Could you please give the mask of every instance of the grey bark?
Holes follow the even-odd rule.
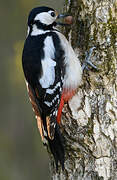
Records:
[[[65,144],[65,149],[66,153],[65,158],[65,169],[63,172],[60,167],[57,173],[54,163],[53,158],[51,158],[50,166],[51,172],[51,176],[53,180],[117,180],[117,64],[116,59],[117,51],[117,13],[116,15],[117,1],[115,0],[70,0],[72,1],[67,1],[64,10],[70,13],[74,17],[74,21],[72,27],[66,27],[63,31],[71,43],[77,55],[81,62],[84,60],[86,51],[87,51],[92,47],[96,47],[93,52],[91,60],[98,68],[100,70],[97,72],[89,71],[85,71],[83,75],[83,79],[81,85],[78,89],[78,91],[69,103],[65,105],[63,111],[61,129],[66,141]]]

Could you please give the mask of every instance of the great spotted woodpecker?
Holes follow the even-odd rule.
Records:
[[[31,10],[28,19],[28,34],[24,46],[22,58],[22,63],[28,91],[30,100],[32,104],[34,112],[35,112],[38,126],[41,136],[43,143],[47,145],[50,149],[53,155],[55,160],[56,166],[58,169],[58,163],[59,161],[64,170],[64,162],[65,158],[63,137],[59,129],[60,122],[61,118],[61,114],[64,103],[71,99],[81,81],[82,73],[82,69],[79,61],[74,51],[69,43],[63,34],[56,29],[56,19],[62,16],[57,13],[54,9],[47,7],[38,7]]]

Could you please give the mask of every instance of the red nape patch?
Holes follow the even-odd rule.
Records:
[[[60,103],[57,116],[57,121],[60,125],[61,120],[62,108],[63,110],[64,102],[65,102],[69,101],[75,94],[76,90],[68,90],[70,91],[66,90],[63,90],[63,94],[62,94]]]

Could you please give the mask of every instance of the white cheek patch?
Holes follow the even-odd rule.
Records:
[[[54,59],[54,55],[55,49],[53,43],[53,41],[51,37],[47,37],[44,42],[44,59],[41,61],[42,65],[42,72],[43,70],[42,76],[39,80],[40,84],[41,84],[42,88],[47,88],[54,83],[55,79],[55,70],[56,62],[52,59]]]
[[[51,16],[48,12],[44,12],[37,14],[37,15],[34,20],[38,20],[42,23],[47,25],[52,24],[55,20],[56,18]]]

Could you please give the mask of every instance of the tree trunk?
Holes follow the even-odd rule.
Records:
[[[71,43],[81,62],[84,61],[86,52],[92,47],[96,47],[95,48],[92,55],[91,60],[98,68],[98,72],[84,70],[83,79],[81,85],[78,89],[77,93],[72,99],[69,103],[64,106],[61,125],[62,132],[65,138],[65,169],[63,172],[60,167],[57,173],[52,157],[50,165],[51,171],[51,176],[53,180],[117,180],[117,65],[116,61],[117,49],[117,28],[116,23],[117,17],[116,10],[117,0],[70,0],[72,1],[67,1],[64,10],[74,17],[74,21],[72,27],[66,27],[63,31]]]

